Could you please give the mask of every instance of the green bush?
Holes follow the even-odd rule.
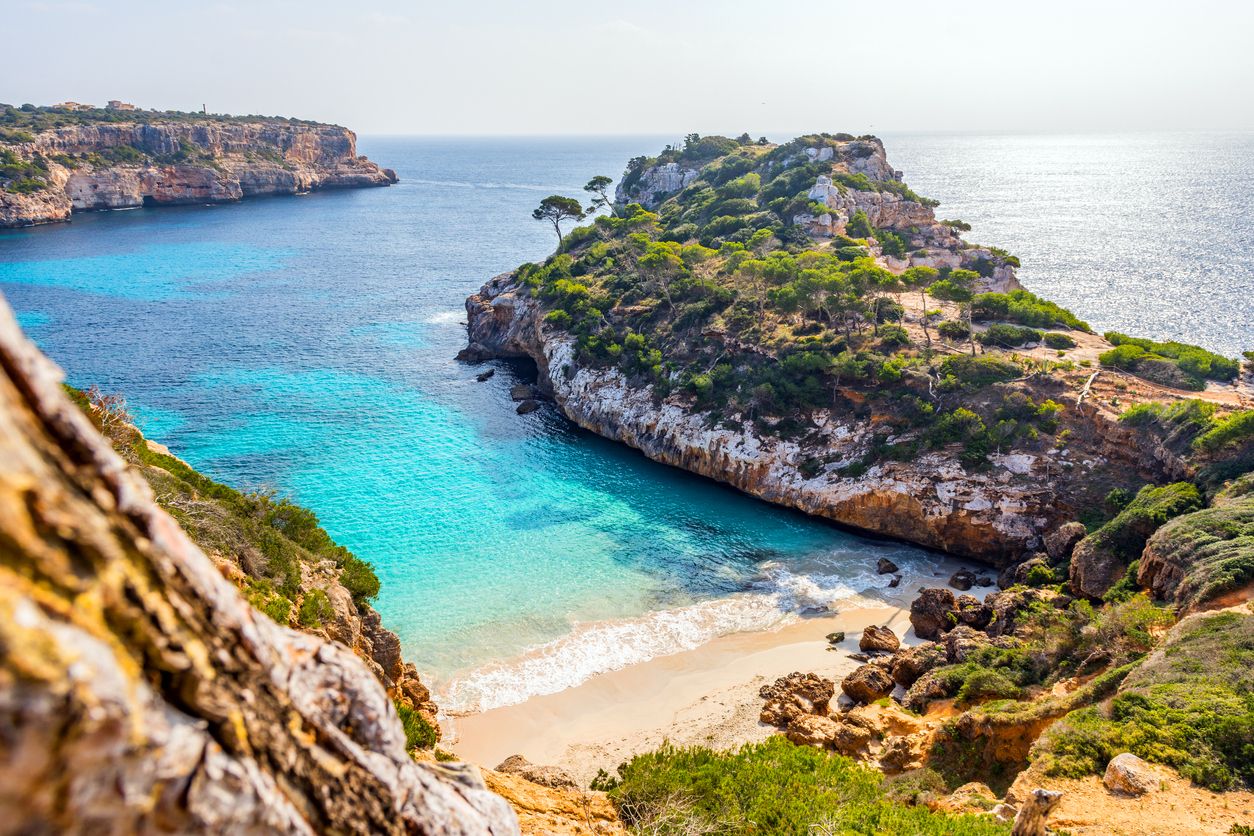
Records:
[[[345,551],[340,560],[340,582],[352,595],[355,601],[360,604],[374,599],[380,591],[380,582],[371,565],[367,562]]]
[[[1005,347],[1018,347],[1029,343],[1040,342],[1042,338],[1042,332],[1028,327],[997,323],[987,327],[987,329],[977,335],[977,340],[985,345],[993,345]]]
[[[1229,381],[1236,378],[1241,368],[1238,361],[1209,351],[1198,346],[1171,341],[1157,342],[1143,338],[1135,338],[1112,330],[1103,335],[1115,348],[1100,355],[1099,359],[1102,364],[1138,374],[1159,382],[1184,388],[1201,389],[1205,380]]]
[[[315,629],[319,628],[328,620],[332,619],[335,615],[334,610],[326,593],[321,589],[313,589],[304,595],[297,613],[297,621],[303,627]]]
[[[1040,298],[1025,290],[1016,290],[1009,293],[988,292],[976,295],[972,301],[972,314],[975,319],[984,320],[1001,319],[1036,328],[1066,327],[1087,332],[1091,331],[1090,326],[1078,318],[1071,312],[1052,302]]]
[[[949,834],[1008,834],[1010,825],[982,816],[958,816],[892,802],[879,773],[848,758],[792,744],[777,735],[762,743],[746,745],[734,752],[717,751],[702,747],[678,748],[667,745],[657,751],[637,756],[619,768],[620,779],[609,795],[629,829],[656,834],[685,834],[699,832],[806,834],[821,828],[840,833]]]
[[[1063,350],[1074,348],[1077,344],[1075,340],[1066,334],[1059,332],[1049,332],[1044,334],[1043,338],[1046,346],[1052,349]]]
[[[434,746],[438,739],[437,730],[421,716],[417,711],[402,703],[396,703],[395,706],[406,737],[406,749],[421,748],[425,749]]]
[[[940,364],[940,371],[943,376],[954,378],[961,386],[968,388],[980,388],[997,383],[1006,382],[1022,376],[1022,369],[1014,363],[991,356],[973,356],[965,355],[950,355]]]
[[[1214,453],[1228,446],[1234,446],[1254,438],[1254,409],[1234,413],[1216,422],[1213,427],[1196,439],[1195,446],[1210,453]]]
[[[970,336],[971,330],[966,323],[959,320],[944,320],[937,325],[937,330],[941,337],[952,342],[966,341]]]

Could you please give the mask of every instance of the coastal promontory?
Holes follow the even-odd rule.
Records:
[[[68,103],[52,107],[0,105],[0,228],[66,221],[76,212],[169,205],[227,203],[258,195],[291,195],[320,189],[386,186],[396,182],[396,174],[357,154],[355,133],[340,126],[287,118],[139,110],[117,103],[106,109]]]

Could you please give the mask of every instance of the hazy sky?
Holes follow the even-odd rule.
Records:
[[[99,104],[116,97],[149,107],[290,115],[345,124],[362,133],[786,133],[806,131],[998,130],[1039,131],[1254,129],[1254,2],[1187,2],[1053,2],[770,0],[600,2],[596,0],[454,0],[440,3],[397,0],[230,0],[218,3],[189,0],[0,0],[6,35],[0,48],[0,102],[49,104],[67,99]]]

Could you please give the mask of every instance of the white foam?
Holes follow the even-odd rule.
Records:
[[[720,636],[741,632],[768,630],[794,621],[803,613],[883,605],[886,595],[895,595],[895,590],[885,590],[885,579],[870,571],[850,571],[852,566],[863,567],[868,559],[863,552],[857,561],[839,560],[841,574],[796,572],[778,563],[766,562],[746,591],[677,608],[651,612],[634,618],[574,624],[568,634],[508,660],[491,663],[452,678],[437,700],[450,715],[468,714],[520,703],[534,696],[554,693],[576,686],[593,676],[701,646]]]
[[[465,320],[465,312],[461,309],[442,311],[438,312],[422,321],[427,324],[444,325],[463,325]]]

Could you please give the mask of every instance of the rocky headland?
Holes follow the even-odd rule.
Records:
[[[470,344],[464,358],[525,357],[536,361],[540,387],[580,426],[635,447],[654,459],[728,483],[749,493],[854,527],[1004,567],[1044,553],[1046,534],[1100,506],[1111,490],[1185,478],[1203,465],[1187,446],[1118,420],[1129,404],[1180,395],[1151,381],[1094,362],[1115,346],[1064,311],[1023,291],[1014,274],[1017,260],[994,248],[969,245],[956,232],[966,224],[936,220],[932,203],[908,190],[875,138],[822,135],[775,146],[748,145],[680,161],[635,160],[618,188],[618,215],[573,232],[553,260],[496,277],[467,300]],[[927,284],[957,272],[971,278],[970,303],[953,304],[924,293]],[[808,402],[788,404],[770,372],[796,360],[795,376],[811,381]],[[810,263],[864,283],[858,288],[804,287]],[[824,305],[795,298],[800,292],[831,299],[838,292],[864,295],[839,321]],[[978,425],[978,440],[953,427],[931,434],[945,412]],[[1030,310],[1050,335],[1013,323],[1016,307]],[[1201,392],[1227,408],[1249,394],[1248,384],[1236,394]],[[733,383],[736,377],[762,379],[757,389]]]
[[[722,795],[718,778],[788,783],[831,762],[792,752],[782,743],[834,752],[872,768],[890,798],[937,813],[968,813],[1002,833],[1045,834],[1048,824],[1079,832],[1245,832],[1254,810],[1247,746],[1254,724],[1249,679],[1254,571],[1254,396],[1251,366],[1188,344],[1103,333],[1020,286],[1010,254],[963,240],[968,224],[935,218],[935,204],[909,190],[875,138],[822,134],[779,144],[690,135],[682,147],[630,161],[612,214],[569,232],[551,258],[496,277],[467,300],[470,362],[521,356],[536,363],[539,390],[575,423],[669,463],[836,522],[975,559],[998,569],[995,592],[978,594],[992,579],[964,570],[913,598],[908,622],[867,625],[847,661],[784,675],[760,688],[761,723],[778,729],[778,738],[730,752],[660,746],[600,778],[628,825],[645,831],[663,821],[699,829],[730,808],[761,816],[754,794]],[[677,806],[672,794],[695,780],[704,786]],[[812,812],[827,801],[817,788],[802,794]],[[834,650],[850,642],[843,627],[828,637]],[[966,819],[937,832],[978,832]]]
[[[0,228],[66,221],[75,212],[168,205],[226,203],[257,195],[291,195],[319,189],[385,186],[396,182],[396,174],[357,154],[355,133],[343,127],[297,120],[138,111],[60,111],[43,107],[31,113],[0,104]]]

